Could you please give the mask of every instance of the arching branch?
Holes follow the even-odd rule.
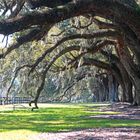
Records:
[[[15,80],[18,75],[18,74],[22,68],[23,69],[27,67],[28,68],[32,67],[30,66],[32,65],[23,65],[23,66],[16,68],[14,76],[10,84],[6,93],[6,97],[8,97],[8,95],[13,85]]]
[[[118,30],[119,29],[118,25],[112,24],[114,23],[109,23],[98,20],[100,19],[95,18],[94,17],[92,21],[99,26],[100,29],[113,29]]]
[[[20,46],[26,43],[30,42],[34,40],[38,41],[39,40],[43,37],[44,37],[44,36],[48,31],[50,28],[49,27],[45,29],[43,28],[45,27],[39,28],[41,27],[34,29],[33,29],[24,35],[23,35],[18,38],[17,39],[16,43],[14,43],[9,47],[7,48],[6,52],[5,52],[2,54],[0,54],[0,59],[3,58],[4,58],[15,49],[19,48]]]
[[[46,76],[47,73],[50,68],[55,61],[60,57],[66,53],[72,51],[76,50],[79,51],[80,49],[80,47],[78,46],[72,46],[68,47],[59,52],[58,54],[54,56],[50,62],[48,64],[42,74],[41,79],[41,83],[38,89],[37,88],[37,93],[35,98],[34,100],[30,102],[30,106],[32,103],[35,103],[35,108],[32,109],[34,109],[38,108],[37,103],[37,102],[42,90],[43,90],[45,82]],[[91,48],[86,48],[82,54],[81,56],[87,53],[96,53],[100,49],[106,45],[115,45],[116,43],[115,41],[109,40],[103,40],[105,41],[101,41],[97,44],[96,42],[95,44],[96,46],[93,45]]]
[[[47,54],[51,52],[58,47],[58,46],[67,41],[77,39],[89,39],[105,37],[110,37],[114,38],[120,35],[119,34],[119,33],[115,31],[111,30],[98,30],[96,31],[95,31],[91,34],[76,34],[68,36],[65,37],[61,39],[52,47],[48,49],[43,53],[41,57],[39,57],[33,65],[31,70],[30,73],[34,71],[35,67],[44,59]]]
[[[67,4],[67,3],[73,1],[71,0],[28,0],[28,2],[29,6],[33,9],[38,8],[44,6],[51,8],[55,8],[54,7]]]
[[[64,90],[63,94],[55,99],[53,100],[60,101],[61,101],[63,97],[65,97],[68,90],[69,90],[80,81],[84,79],[86,75],[85,72],[84,74],[77,76],[71,84]]]
[[[23,16],[20,16],[16,18],[4,20],[0,22],[0,33],[6,35],[10,34],[29,28],[34,25],[39,25],[46,24],[51,25],[49,24],[54,24],[69,18],[85,14],[89,14],[93,12],[97,13],[96,14],[96,15],[100,15],[101,17],[108,18],[114,21],[114,19],[116,19],[127,24],[135,33],[138,37],[139,39],[140,37],[140,28],[139,30],[140,24],[140,14],[137,10],[137,7],[131,7],[127,6],[123,3],[122,3],[118,0],[92,0],[86,0],[88,1],[82,0],[77,0],[60,7],[58,7],[41,12],[34,12],[27,14]]]
[[[83,61],[82,65],[85,66],[86,65],[87,66],[91,66],[91,65],[99,67],[103,69],[109,70],[110,72],[111,68],[110,65],[108,63],[100,61],[95,59],[89,58],[84,58]]]

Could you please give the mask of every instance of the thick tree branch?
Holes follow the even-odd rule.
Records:
[[[83,61],[82,65],[84,66],[87,65],[85,66],[89,66],[93,65],[101,68],[107,70],[111,71],[111,68],[109,64],[105,62],[100,61],[95,59],[89,58],[84,58]]]
[[[38,8],[44,6],[52,8],[58,6],[68,4],[66,3],[73,1],[71,0],[28,0],[28,2],[29,6],[33,9]]]
[[[120,3],[119,0],[113,1],[115,0],[76,0],[76,1],[69,3],[66,5],[59,7],[54,8],[46,11],[40,12],[35,12],[22,16],[12,19],[5,20],[0,22],[0,33],[5,35],[9,34],[29,28],[34,25],[48,24],[54,24],[66,19],[77,16],[85,14],[89,14],[95,11],[96,15],[99,15],[105,18],[108,18],[112,20],[116,19],[123,23],[126,23],[135,33],[138,37],[140,40],[140,14],[137,10],[137,7],[131,7],[127,6],[123,3]]]
[[[18,37],[16,43],[14,43],[8,48],[7,48],[6,52],[5,52],[2,54],[0,54],[0,59],[3,58],[4,58],[15,49],[19,48],[20,46],[24,44],[32,41],[35,40],[37,41],[44,37],[45,33],[46,35],[47,33],[48,32],[50,28],[48,27],[47,26],[45,30],[44,27],[39,28],[33,29],[24,35],[19,37],[19,39]]]
[[[100,19],[94,18],[93,17],[93,22],[97,25],[98,25],[100,29],[113,29],[118,30],[119,29],[118,25],[112,24],[114,23],[109,23],[98,20]]]
[[[52,47],[48,49],[43,53],[41,57],[39,57],[33,65],[32,69],[31,69],[30,73],[33,72],[37,65],[44,59],[47,54],[51,52],[58,47],[58,46],[67,41],[77,39],[90,39],[102,37],[111,37],[113,38],[119,36],[119,33],[115,31],[109,30],[98,30],[96,31],[95,31],[91,34],[76,34],[68,36],[65,37],[61,39]],[[112,43],[114,43],[113,41]]]

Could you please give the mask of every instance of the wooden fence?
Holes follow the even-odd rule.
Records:
[[[11,98],[13,97],[8,97],[8,99],[5,97],[0,97],[0,105],[11,104],[16,104],[25,103],[29,103],[31,100],[31,98],[27,97],[17,97]]]

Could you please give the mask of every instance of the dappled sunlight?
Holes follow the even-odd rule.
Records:
[[[0,134],[0,138],[3,140],[29,140],[29,138],[30,138],[34,135],[39,133],[33,131],[27,130],[21,129],[23,130],[14,130],[6,132],[1,132]]]
[[[88,111],[83,111],[93,115],[99,115],[97,114],[102,115],[109,115],[120,114],[120,112],[109,111],[103,112],[104,111],[91,110],[86,110]]]
[[[49,121],[49,124],[64,124],[66,122],[63,120],[60,120],[56,121]]]
[[[8,133],[9,132],[20,131],[24,130],[34,132],[54,132],[69,131],[85,129],[91,128],[120,127],[124,127],[122,126],[129,127],[140,127],[140,121],[138,120],[124,120],[120,119],[120,120],[115,119],[111,119],[93,118],[90,116],[102,115],[109,114],[107,115],[119,114],[119,112],[107,111],[101,111],[100,106],[100,104],[98,104],[98,108],[97,106],[95,111],[91,106],[83,105],[80,104],[78,107],[78,103],[75,108],[75,106],[70,104],[70,108],[68,104],[65,105],[53,104],[48,105],[47,103],[46,107],[41,108],[38,110],[33,111],[25,110],[5,111],[0,112],[0,121],[1,125],[0,132],[4,132]],[[93,103],[92,107],[95,105]]]

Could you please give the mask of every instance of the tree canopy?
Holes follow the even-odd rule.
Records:
[[[45,85],[46,76],[49,71],[56,73],[72,69],[76,69],[80,67],[91,66],[89,67],[95,66],[99,68],[111,75],[116,82],[120,85],[123,91],[122,97],[122,101],[130,102],[140,106],[140,31],[140,12],[139,1],[135,0],[56,0],[1,0],[0,9],[1,13],[0,26],[0,34],[4,35],[6,42],[5,47],[1,47],[0,58],[3,66],[8,58],[20,61],[19,65],[9,64],[10,67],[15,67],[14,74],[11,79],[7,93],[9,92],[17,76],[22,69],[27,69],[27,73],[25,73],[28,78],[26,80],[28,83],[35,76],[38,82],[37,84],[30,83],[37,87],[36,96],[29,104],[35,103],[35,108],[37,108],[37,101]],[[76,80],[77,82],[94,70],[88,70],[80,78]],[[9,69],[5,66],[1,73],[3,75]],[[7,42],[10,35],[12,37],[11,41]],[[134,94],[131,90],[134,89]]]

